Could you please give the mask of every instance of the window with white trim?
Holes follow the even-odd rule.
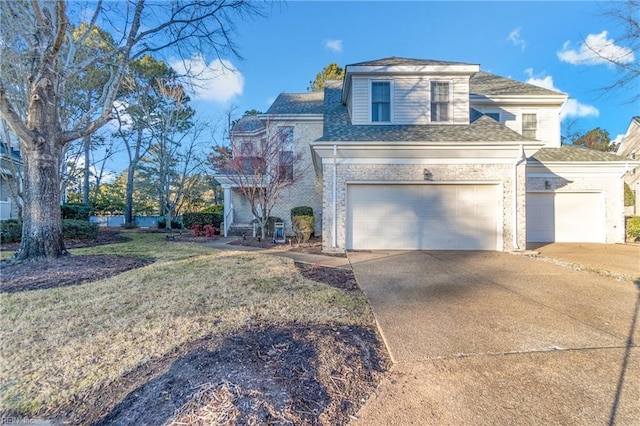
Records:
[[[373,81],[371,84],[371,122],[391,122],[391,83],[388,81]]]
[[[443,81],[431,81],[431,122],[446,122],[450,121],[450,107],[451,103],[450,98],[450,83]]]
[[[278,127],[278,133],[277,135],[278,139],[277,148],[279,152],[278,159],[278,180],[293,180],[294,150],[294,128],[291,126]]]
[[[533,113],[526,113],[522,115],[522,136],[532,139],[536,139],[537,121],[537,114]]]

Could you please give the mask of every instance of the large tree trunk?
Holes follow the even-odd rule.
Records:
[[[133,197],[134,187],[135,167],[134,163],[130,163],[129,168],[127,172],[127,177],[125,199],[125,213],[124,211],[125,220],[124,227],[133,227],[135,224],[133,212]]]
[[[61,164],[64,145],[58,141],[61,135],[55,90],[55,73],[46,69],[41,75],[31,83],[28,117],[26,124],[33,134],[30,140],[21,140],[24,157],[24,201],[22,239],[20,248],[14,257],[19,260],[49,258],[56,258],[67,253],[64,245],[60,205],[59,169]]]
[[[58,172],[62,150],[55,142],[45,141],[45,149],[33,149],[29,154],[24,156],[24,198],[22,238],[20,249],[14,257],[21,260],[26,259],[55,258],[66,253],[63,239],[60,203],[59,176]]]

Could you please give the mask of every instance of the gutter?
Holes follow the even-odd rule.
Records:
[[[519,165],[526,161],[526,156],[524,150],[524,146],[520,144],[520,151],[519,156],[514,164],[513,171],[513,179],[512,198],[513,206],[512,204],[513,214],[512,218],[513,222],[512,228],[513,244],[514,250],[521,250],[521,249],[518,243],[518,195],[517,191],[518,187],[517,170]]]

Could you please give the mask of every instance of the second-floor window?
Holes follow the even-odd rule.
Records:
[[[375,81],[371,83],[371,122],[391,122],[391,83],[387,81],[383,82]]]
[[[532,139],[536,139],[537,123],[537,115],[534,113],[527,113],[522,115],[522,135],[528,138]]]
[[[293,151],[279,151],[278,178],[280,180],[293,180],[293,163],[294,155]]]
[[[431,122],[446,122],[450,121],[450,92],[449,90],[450,86],[449,82],[433,81],[431,83]]]

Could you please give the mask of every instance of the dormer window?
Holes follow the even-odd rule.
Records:
[[[441,81],[431,81],[431,122],[450,122],[450,83]]]
[[[522,116],[522,136],[532,139],[536,139],[537,123],[537,115],[533,113],[523,113]]]
[[[371,122],[391,122],[391,83],[388,81],[373,81],[371,84]]]

